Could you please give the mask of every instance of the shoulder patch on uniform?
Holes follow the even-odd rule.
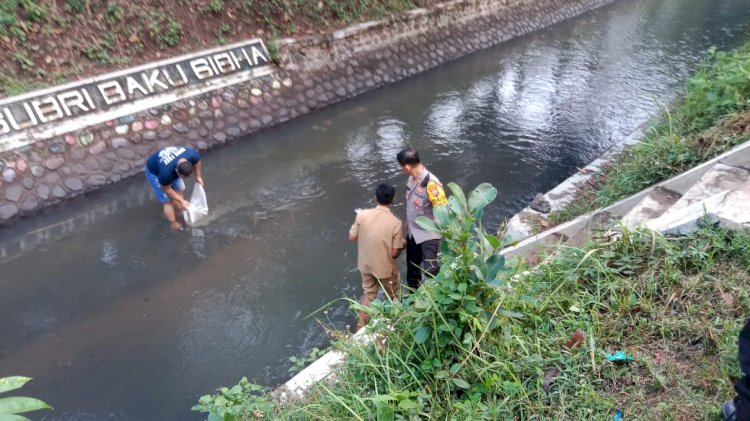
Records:
[[[430,181],[426,187],[429,199],[433,206],[442,206],[448,203],[444,190],[441,185],[434,181]]]

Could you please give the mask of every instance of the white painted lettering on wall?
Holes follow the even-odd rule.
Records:
[[[260,40],[252,40],[245,43],[227,47],[223,50],[185,59],[175,59],[153,66],[147,70],[137,70],[114,75],[66,89],[65,87],[38,96],[26,95],[17,101],[12,98],[0,101],[0,141],[3,136],[56,121],[76,118],[88,114],[112,110],[125,104],[154,95],[170,92],[178,88],[201,83],[207,80],[249,70],[269,64],[268,54]]]

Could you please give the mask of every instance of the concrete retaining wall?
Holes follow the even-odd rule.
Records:
[[[0,224],[37,212],[41,209],[141,172],[146,158],[159,147],[170,144],[189,145],[204,150],[334,103],[400,80],[470,53],[583,13],[614,0],[458,0],[440,4],[430,9],[412,10],[393,20],[364,23],[318,36],[278,41],[279,61],[272,74],[248,81],[217,83],[219,87],[209,92],[184,94],[174,102],[66,133],[62,133],[0,154]]]

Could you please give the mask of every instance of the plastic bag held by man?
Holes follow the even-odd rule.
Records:
[[[201,220],[207,216],[209,210],[208,208],[206,196],[204,188],[200,184],[196,183],[192,192],[190,200],[190,205],[187,210],[183,211],[184,219],[187,224],[192,226],[197,224]]]

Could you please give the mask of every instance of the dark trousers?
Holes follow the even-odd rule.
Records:
[[[750,421],[750,319],[748,319],[740,333],[738,343],[739,347],[738,357],[743,376],[735,384],[735,388],[737,395],[734,400],[736,411],[736,421]]]
[[[440,239],[428,240],[418,245],[412,236],[408,236],[406,253],[407,257],[407,283],[410,288],[416,289],[422,283],[423,275],[429,274],[433,277],[438,273],[440,268],[437,256],[440,244]]]

